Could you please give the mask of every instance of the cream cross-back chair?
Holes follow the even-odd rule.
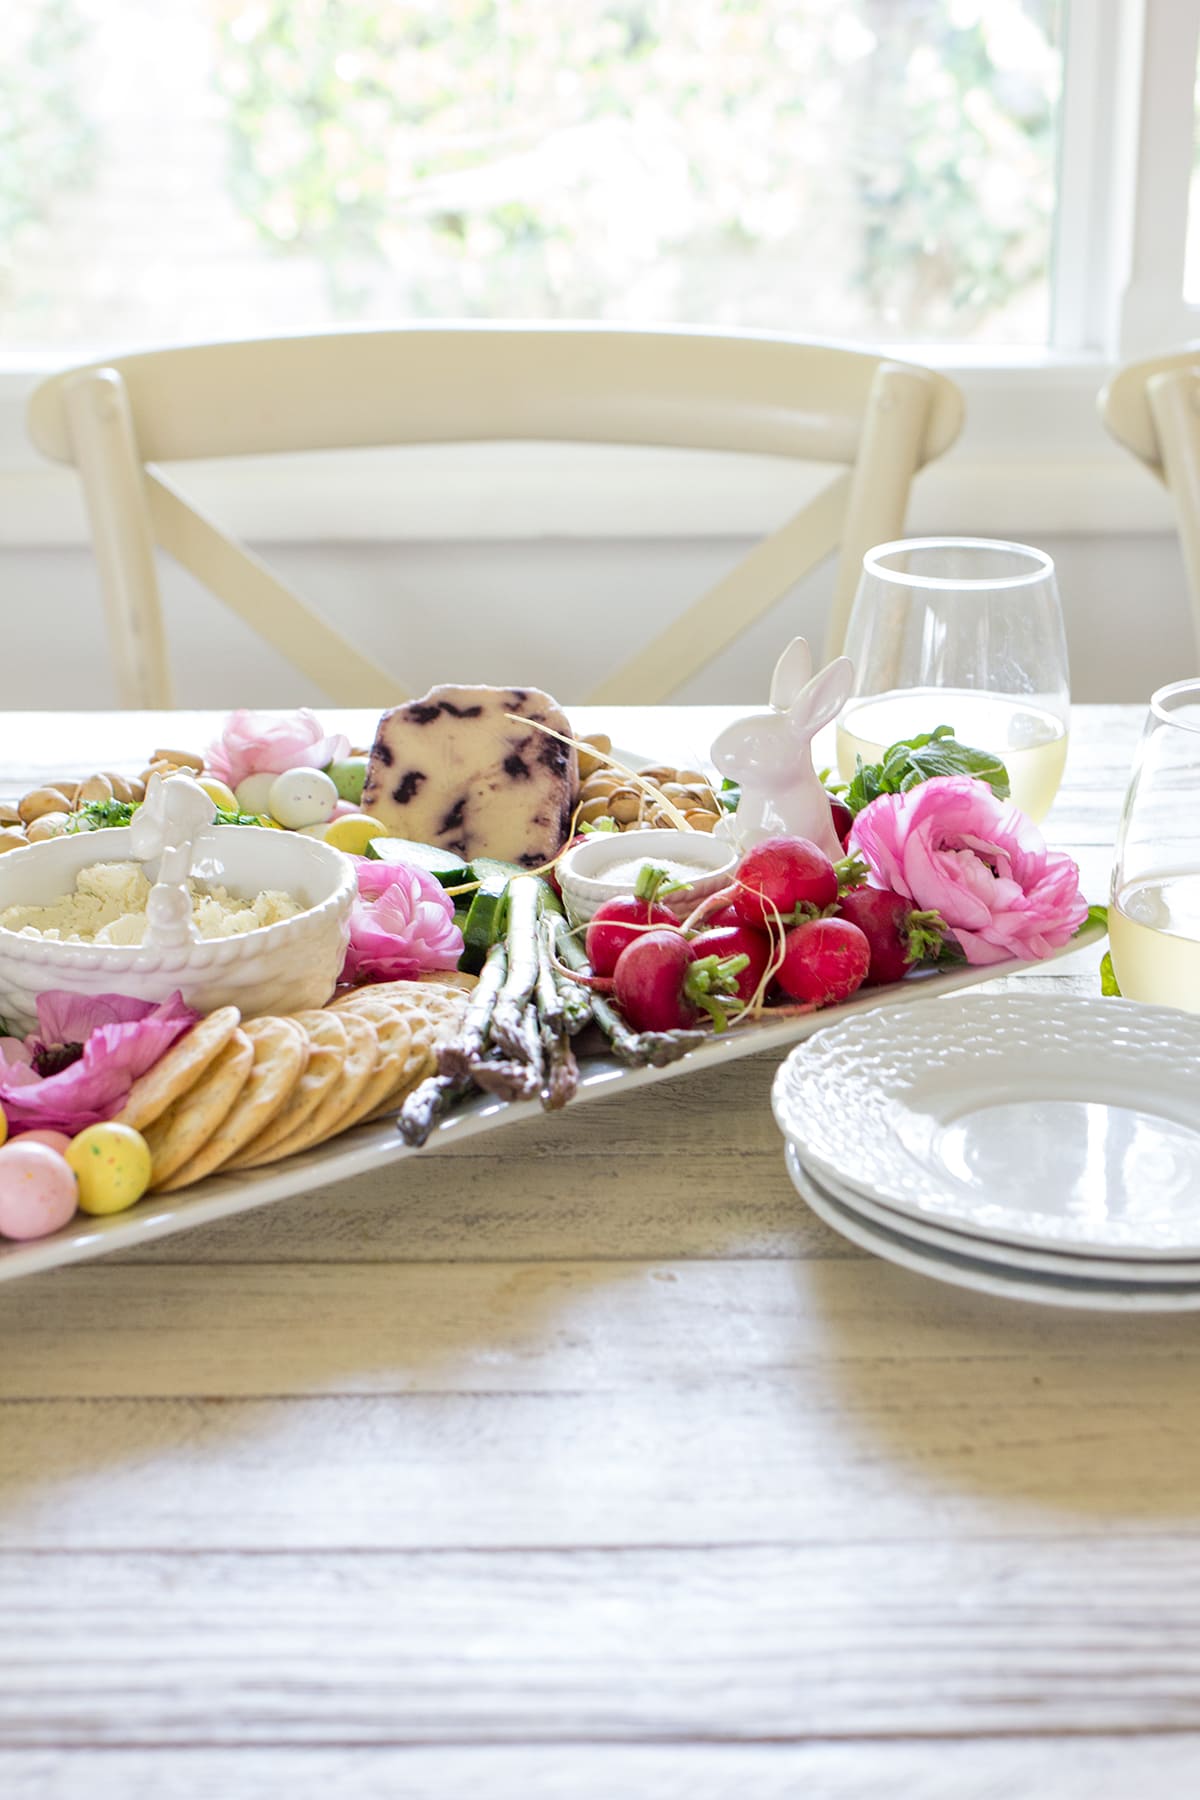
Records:
[[[765,336],[561,325],[474,324],[353,331],[190,346],[125,355],[59,373],[37,387],[29,406],[33,443],[51,459],[75,465],[83,482],[122,705],[169,707],[172,695],[154,555],[157,543],[341,705],[374,705],[402,698],[401,683],[316,615],[262,562],[189,503],[162,467],[179,461],[369,446],[533,440],[675,447],[772,455],[836,467],[830,483],[588,697],[615,704],[658,701],[705,665],[823,557],[841,545],[827,649],[838,650],[865,550],[901,535],[912,475],[953,443],[962,423],[961,394],[942,374],[863,351]]]
[[[1111,435],[1144,463],[1167,488],[1172,500],[1189,589],[1197,664],[1200,669],[1200,344],[1183,350],[1133,363],[1120,370],[1101,391],[1098,402],[1101,418]]]

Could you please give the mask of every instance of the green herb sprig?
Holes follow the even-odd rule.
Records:
[[[1006,767],[994,753],[958,743],[951,725],[939,725],[934,731],[892,744],[878,763],[866,764],[858,757],[855,774],[842,797],[854,815],[881,795],[902,792],[938,776],[964,775],[986,782],[1000,800],[1010,797],[1010,782]]]

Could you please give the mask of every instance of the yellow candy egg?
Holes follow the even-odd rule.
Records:
[[[0,1146],[6,1141],[8,1134],[8,1128],[7,1121],[2,1107],[0,1107]]]
[[[215,777],[202,776],[197,779],[201,787],[219,810],[235,812],[239,810],[237,797],[228,785]]]
[[[135,1204],[148,1189],[152,1170],[150,1149],[142,1135],[131,1127],[113,1122],[103,1122],[88,1127],[73,1138],[65,1156],[78,1181],[78,1204],[81,1210],[92,1215],[104,1215],[119,1212]]]
[[[362,813],[344,814],[325,828],[324,841],[344,853],[361,856],[366,854],[367,846],[372,840],[385,834],[378,820]]]

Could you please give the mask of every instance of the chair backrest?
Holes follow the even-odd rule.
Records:
[[[1131,364],[1119,371],[1102,390],[1097,401],[1101,417],[1110,434],[1141,461],[1162,481],[1171,495],[1189,588],[1198,668],[1200,664],[1200,344],[1179,351]]]
[[[166,550],[340,704],[380,704],[400,698],[399,682],[318,617],[258,559],[190,504],[160,465],[193,459],[425,443],[538,440],[675,447],[772,455],[835,467],[831,482],[588,698],[617,704],[659,701],[705,665],[823,557],[841,547],[826,650],[839,650],[864,551],[901,535],[913,473],[952,444],[962,424],[962,399],[953,382],[933,371],[863,351],[766,336],[562,325],[469,324],[344,332],[202,345],[131,354],[60,372],[37,387],[29,406],[30,437],[43,453],[80,471],[104,596],[121,704],[154,707],[172,704],[153,546]]]

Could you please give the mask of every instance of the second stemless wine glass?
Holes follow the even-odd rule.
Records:
[[[838,763],[843,779],[852,778],[858,756],[873,763],[890,744],[947,723],[961,742],[994,752],[1007,765],[1013,803],[1035,821],[1045,817],[1058,789],[1066,759],[1069,718],[1069,679],[1066,639],[1053,561],[1042,551],[1015,543],[971,538],[925,538],[887,543],[867,553],[847,632],[845,651],[855,666],[855,688],[838,721]]]
[[[1129,998],[1200,1013],[1200,678],[1172,683],[1153,694],[1126,796],[1116,844],[1108,925],[1114,971],[1122,993]]]

